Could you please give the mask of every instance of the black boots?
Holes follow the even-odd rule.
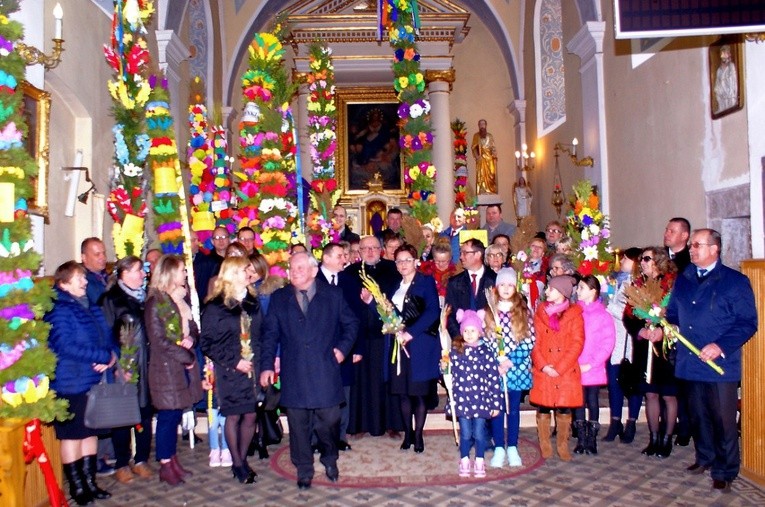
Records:
[[[658,444],[655,455],[659,458],[665,458],[669,457],[672,451],[673,444],[672,441],[672,434],[668,435],[660,435]]]
[[[613,441],[618,437],[622,438],[624,427],[621,420],[612,418],[610,422],[608,430],[606,435],[603,439],[604,441],[611,442]]]
[[[586,446],[585,450],[587,454],[597,455],[597,436],[599,431],[600,425],[597,421],[587,421],[587,433]]]
[[[63,468],[64,474],[69,484],[69,492],[72,498],[77,505],[90,505],[93,501],[93,497],[85,482],[85,478],[83,472],[82,458],[72,463],[63,464]]]
[[[634,440],[636,432],[636,421],[633,419],[627,419],[626,424],[622,433],[620,437],[621,442],[627,444],[632,443]]]
[[[576,454],[583,454],[586,452],[587,444],[587,428],[586,424],[584,420],[576,420],[573,424],[574,429],[574,433],[576,433],[577,443],[573,451]]]
[[[97,459],[96,455],[92,455],[88,456],[85,456],[81,459],[85,482],[92,495],[93,498],[98,499],[104,499],[112,497],[110,493],[98,487],[96,481]]]
[[[647,456],[652,456],[656,454],[659,444],[658,433],[654,432],[650,432],[650,438],[648,446],[643,449],[641,453]]]

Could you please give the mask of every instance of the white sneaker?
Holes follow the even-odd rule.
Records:
[[[464,477],[462,478],[470,477],[472,469],[472,464],[469,457],[462,457],[459,464],[458,473],[459,477]]]
[[[478,478],[482,478],[486,477],[486,472],[484,460],[483,458],[476,458],[475,461],[474,473],[474,477]]]
[[[213,449],[210,451],[209,458],[209,466],[212,467],[220,467],[221,465],[221,453],[219,449]]]
[[[504,447],[495,447],[494,450],[493,456],[490,461],[490,467],[495,468],[502,468],[505,460],[506,453]]]
[[[233,465],[232,457],[229,449],[223,449],[220,453],[220,466],[223,467],[229,467]]]
[[[508,462],[510,467],[519,467],[523,466],[521,458],[518,452],[517,447],[513,446],[507,448],[507,454]]]

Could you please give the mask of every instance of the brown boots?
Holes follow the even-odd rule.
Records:
[[[571,435],[571,426],[572,414],[556,414],[557,430],[556,442],[558,455],[562,461],[570,461],[572,458],[569,448],[569,439]],[[538,438],[542,457],[546,459],[551,458],[553,453],[551,441],[551,413],[536,413]]]
[[[551,433],[551,413],[538,413],[536,415],[537,427],[539,443],[542,457],[548,460],[552,455],[552,447],[550,439]]]

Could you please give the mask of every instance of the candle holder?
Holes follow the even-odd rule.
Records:
[[[16,48],[18,53],[27,66],[41,64],[48,70],[55,68],[60,62],[62,57],[64,40],[59,38],[53,38],[54,47],[51,54],[47,55],[42,51],[33,46],[26,45],[22,42],[16,42]]]
[[[561,216],[562,207],[565,202],[565,195],[562,189],[562,179],[559,166],[559,153],[556,144],[556,149],[554,153],[555,161],[555,167],[552,196],[551,203],[555,209],[559,220]]]
[[[578,140],[574,138],[571,144],[558,142],[554,146],[555,156],[557,161],[558,153],[561,152],[567,154],[574,165],[580,167],[592,167],[594,163],[593,157],[587,156],[581,159],[577,157],[577,152]]]

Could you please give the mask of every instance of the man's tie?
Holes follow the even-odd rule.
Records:
[[[699,279],[701,279],[705,278],[708,272],[708,270],[706,269],[698,269],[697,271],[697,275]]]
[[[471,282],[471,287],[473,295],[476,296],[477,294],[477,282],[476,277],[477,279],[477,274],[473,273],[474,274],[471,274],[472,279]]]
[[[336,284],[336,276],[337,275],[333,274],[331,276],[331,285],[335,286]]]
[[[300,290],[300,292],[302,296],[300,305],[301,309],[304,314],[307,314],[309,305],[308,291],[306,290]]]

